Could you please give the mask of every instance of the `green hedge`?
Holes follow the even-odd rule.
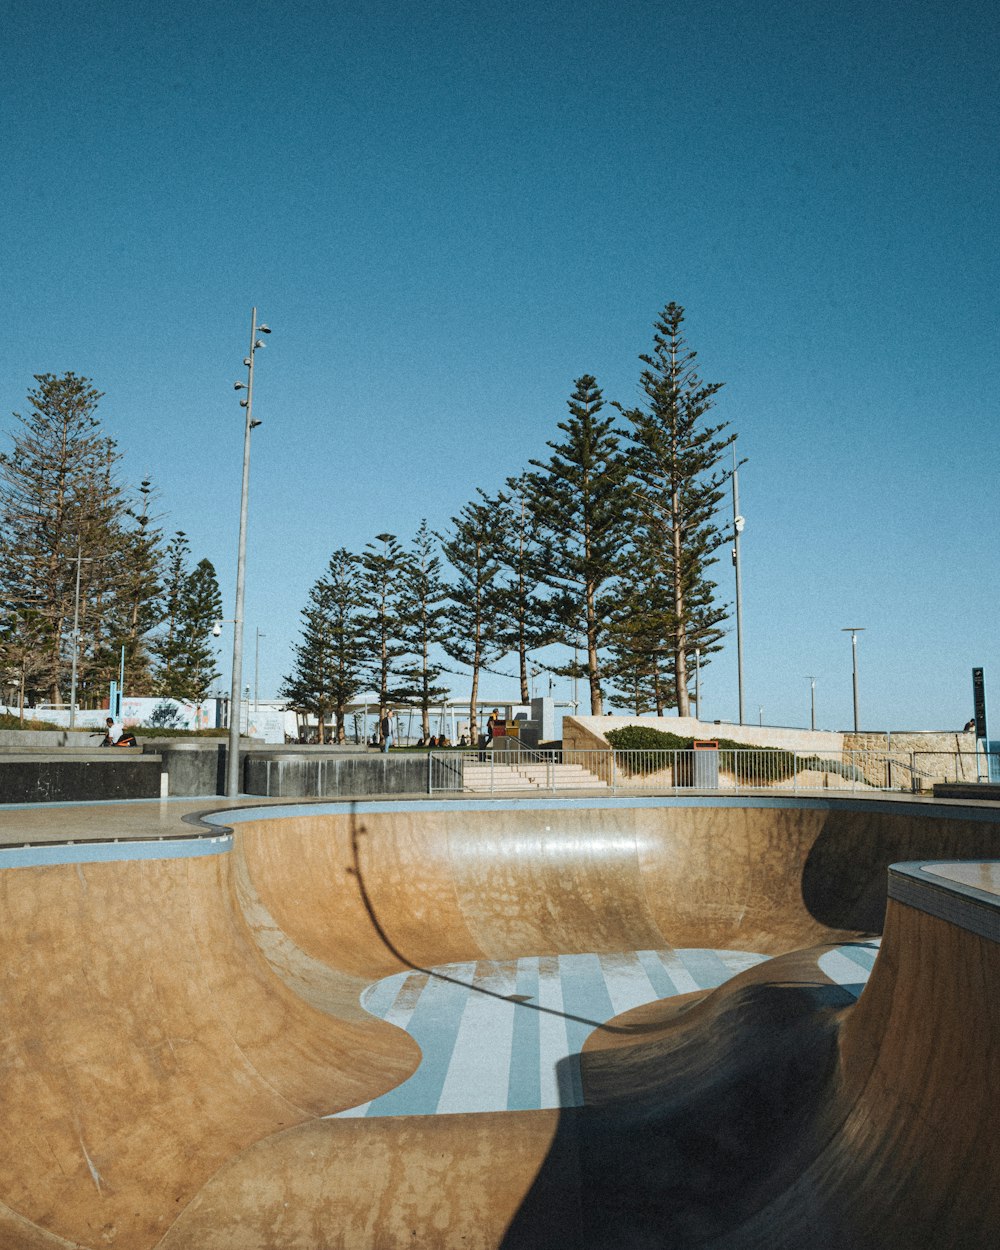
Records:
[[[717,741],[720,751],[767,753],[769,757],[764,773],[766,781],[786,781],[797,771],[819,770],[857,779],[861,772],[855,765],[813,756],[795,756],[794,752],[781,748],[760,746],[719,737]],[[615,751],[691,751],[695,739],[644,726],[634,725],[608,731],[604,736]],[[724,770],[735,773],[737,781],[743,783],[755,780],[759,775],[761,760],[737,754],[732,761],[720,761],[734,766]],[[627,773],[635,775],[657,771],[661,763],[652,754],[621,758],[620,765]],[[688,755],[678,760],[678,784],[690,784],[685,775],[693,773],[692,758]]]

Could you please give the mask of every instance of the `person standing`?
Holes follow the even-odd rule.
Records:
[[[381,749],[383,753],[387,754],[394,741],[394,728],[395,720],[393,710],[389,708],[386,713],[381,722],[382,744]]]

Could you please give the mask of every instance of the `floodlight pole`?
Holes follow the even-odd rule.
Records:
[[[75,730],[75,712],[79,639],[79,608],[82,554],[82,546],[78,540],[78,551],[76,556],[66,558],[76,561],[74,610],[73,643],[73,653],[72,657],[69,726],[70,731]]]
[[[254,360],[256,348],[264,344],[257,338],[258,332],[271,333],[268,327],[257,325],[255,306],[252,310],[250,350],[244,362],[248,370],[247,383],[235,383],[235,389],[247,389],[247,397],[240,403],[245,409],[245,417],[240,519],[237,569],[232,672],[230,692],[230,721],[228,742],[226,792],[227,797],[234,798],[240,794],[240,766],[239,747],[240,739],[244,598],[251,432],[259,422],[255,422],[252,415]]]
[[[745,724],[743,666],[742,601],[742,590],[740,556],[740,536],[745,526],[745,518],[740,514],[738,468],[734,441],[733,448],[733,468],[732,477],[733,499],[733,520],[734,542],[732,552],[735,576],[738,690],[738,724]]]
[[[854,732],[859,733],[859,705],[858,682],[857,643],[857,633],[862,632],[865,627],[844,627],[841,632],[847,632],[851,633],[852,655],[853,701]]]

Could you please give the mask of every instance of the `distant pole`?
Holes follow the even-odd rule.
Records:
[[[843,627],[841,631],[851,633],[852,656],[853,698],[854,732],[859,732],[859,704],[858,681],[857,642],[857,634],[864,631],[865,627]]]
[[[734,544],[732,552],[735,575],[736,595],[737,666],[738,672],[738,723],[742,725],[745,721],[744,702],[742,614],[742,594],[740,552],[740,536],[745,526],[745,518],[740,514],[738,467],[735,442],[733,448],[733,471],[732,475]]]
[[[811,718],[810,722],[812,731],[815,731],[816,727],[815,710],[815,696],[816,678],[808,675],[806,679],[810,681],[810,708]]]
[[[80,589],[82,557],[82,546],[78,540],[78,552],[76,557],[68,557],[76,562],[74,610],[73,645],[70,700],[69,725],[70,730],[75,729],[76,692],[79,643],[79,611]]]
[[[260,649],[259,645],[261,637],[266,637],[266,634],[261,633],[259,627],[255,627],[255,669],[254,692],[254,712],[255,716],[259,715],[259,655]]]
[[[701,647],[696,645],[695,650],[695,720],[701,720]]]

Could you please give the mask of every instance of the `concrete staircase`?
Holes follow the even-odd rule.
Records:
[[[465,763],[463,777],[465,790],[480,793],[498,792],[546,793],[556,790],[608,791],[609,786],[580,764],[547,764],[543,762],[526,761],[517,765],[481,763]]]

